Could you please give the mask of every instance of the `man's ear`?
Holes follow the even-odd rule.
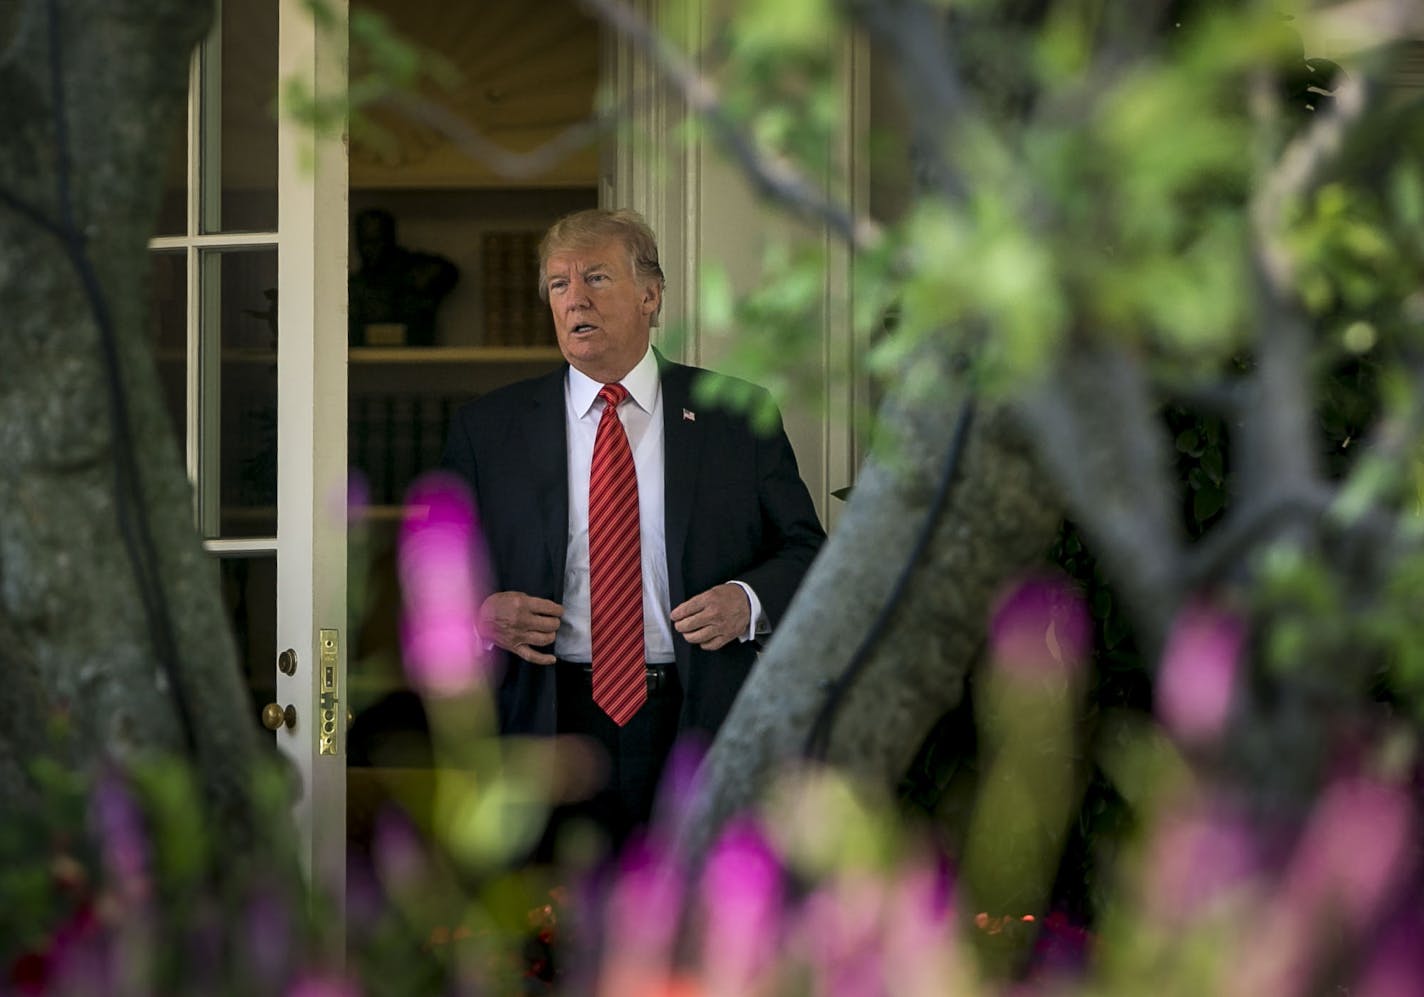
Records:
[[[645,285],[644,295],[641,305],[643,313],[647,315],[656,315],[661,303],[661,289],[657,282],[649,280]]]

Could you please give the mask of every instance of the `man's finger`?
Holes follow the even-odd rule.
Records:
[[[684,635],[689,642],[696,644],[700,646],[719,635],[717,630],[710,625],[706,625],[684,633]]]
[[[559,620],[547,617],[535,617],[522,627],[516,628],[532,634],[551,637],[559,630]]]
[[[536,650],[527,643],[522,643],[513,648],[514,653],[525,661],[536,664],[551,665],[555,663],[556,659],[554,655],[540,652]]]
[[[698,629],[710,626],[712,622],[710,615],[699,612],[676,621],[674,625],[678,632],[686,635]]]
[[[557,619],[563,615],[563,608],[560,604],[547,599],[535,597],[527,597],[525,608],[533,615],[553,617]]]
[[[706,593],[702,593],[687,600],[672,610],[670,617],[674,622],[682,620],[703,610],[707,602]]]

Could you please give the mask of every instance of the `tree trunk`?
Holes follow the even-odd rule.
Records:
[[[189,56],[212,18],[208,0],[54,0],[11,5],[0,25],[0,250],[0,533],[0,655],[6,676],[28,677],[0,698],[0,783],[23,781],[27,760],[48,752],[83,770],[106,758],[126,762],[154,752],[190,752],[214,811],[212,820],[243,838],[251,831],[246,793],[260,747],[246,703],[214,563],[203,551],[192,528],[192,495],[163,406],[148,336],[148,239],[153,230],[170,144],[183,121]],[[52,721],[60,717],[67,736],[54,740]]]
[[[964,681],[982,646],[991,603],[1005,582],[1036,563],[1052,542],[1062,514],[1006,407],[986,407],[970,422],[946,500],[936,514],[935,497],[961,414],[950,357],[926,349],[884,412],[885,435],[860,475],[844,515],[737,700],[707,758],[704,783],[682,828],[689,854],[700,855],[726,820],[754,806],[777,774],[802,753],[828,695],[885,605],[929,515],[936,515],[933,532],[900,599],[890,610],[884,635],[869,648],[862,673],[848,689],[825,732],[829,763],[872,785],[893,789],[935,722],[961,699]]]

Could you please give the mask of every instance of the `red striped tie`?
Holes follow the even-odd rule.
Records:
[[[625,725],[646,701],[644,632],[637,476],[631,451],[616,409],[629,394],[619,383],[602,387],[599,396],[606,402],[595,437],[589,487],[590,617],[592,652],[592,689],[594,702],[619,726]]]

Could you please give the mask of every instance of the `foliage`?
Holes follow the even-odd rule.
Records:
[[[478,530],[461,498],[432,483],[403,541],[401,574],[409,609],[404,660],[425,701],[440,759],[429,811],[385,814],[351,881],[352,973],[337,972],[321,919],[269,878],[217,891],[205,877],[222,845],[194,823],[190,777],[167,764],[108,774],[90,786],[37,762],[48,805],[0,828],[0,956],[20,992],[104,990],[225,992],[960,993],[1015,992],[1026,981],[1061,993],[1407,991],[1420,980],[1419,728],[1424,716],[1419,378],[1424,204],[1418,108],[1375,99],[1360,113],[1301,83],[1330,64],[1305,58],[1273,3],[1171,4],[1168,19],[1142,22],[1144,6],[1066,2],[898,4],[791,0],[737,5],[713,52],[719,107],[765,164],[831,190],[851,186],[824,154],[840,124],[834,39],[846,14],[867,32],[905,86],[916,176],[909,209],[857,245],[853,324],[880,390],[904,403],[943,389],[913,363],[926,345],[959,355],[976,396],[1018,409],[1045,462],[1063,421],[1077,445],[1055,480],[1074,507],[1051,557],[1072,576],[1030,579],[1003,594],[966,707],[944,722],[894,802],[823,770],[788,769],[764,807],[727,827],[701,865],[680,854],[669,822],[616,858],[577,838],[557,842],[551,864],[535,863],[550,807],[588,790],[589,760],[566,745],[502,744],[493,737],[488,674],[473,635]],[[796,359],[819,342],[826,247],[819,238],[768,248],[762,287],[737,301],[714,272],[701,288],[704,325],[739,332],[732,365],[792,394]],[[432,68],[365,15],[351,22],[354,53],[374,68],[350,92],[356,107]],[[1143,618],[1132,598],[1159,576],[1162,626]],[[1345,65],[1344,74],[1377,80],[1383,44]],[[55,836],[77,811],[90,815],[91,841]],[[689,790],[675,764],[666,813],[674,820]],[[332,110],[291,91],[295,111],[319,122]],[[1157,485],[1170,499],[1162,516],[1147,498]],[[1318,11],[1293,7],[1306,28]]]
[[[1152,716],[1106,711],[1096,760],[1138,815],[1121,837],[1111,889],[1092,928],[1045,903],[1082,771],[1076,744],[1095,632],[1079,590],[1059,577],[1033,578],[1007,592],[995,612],[976,721],[985,765],[963,844],[948,851],[925,821],[904,819],[885,799],[825,768],[786,769],[762,808],[725,827],[704,863],[691,863],[676,847],[677,816],[697,789],[697,753],[680,748],[670,763],[658,822],[615,857],[582,852],[569,840],[552,866],[521,862],[529,838],[488,834],[490,824],[517,828],[557,799],[558,790],[488,753],[487,675],[479,651],[444,624],[478,605],[454,572],[469,571],[471,535],[467,502],[441,481],[422,488],[433,529],[409,531],[402,548],[407,591],[429,604],[408,604],[406,650],[450,778],[424,831],[397,809],[385,813],[349,881],[349,964],[342,970],[322,906],[268,878],[237,880],[228,893],[208,888],[198,856],[221,840],[195,824],[186,770],[165,763],[86,786],[56,774],[50,807],[22,822],[21,855],[51,854],[44,876],[64,889],[45,895],[14,874],[0,881],[4,910],[19,902],[29,930],[1,953],[16,993],[528,994],[996,994],[1040,987],[1058,993],[1216,992],[1235,982],[1254,992],[1299,993],[1309,983],[1373,989],[1417,978],[1418,951],[1400,941],[1418,929],[1417,808],[1396,776],[1400,755],[1367,758],[1359,773],[1336,776],[1295,827],[1262,825],[1194,768],[1191,754],[1219,743],[1244,648],[1240,617],[1207,605],[1181,623],[1162,668],[1184,676]],[[46,814],[78,807],[90,813],[95,853],[79,854],[59,840],[43,847]],[[511,776],[532,789],[515,799],[500,783]],[[1225,694],[1203,704],[1203,681]],[[467,595],[445,600],[438,579]]]

